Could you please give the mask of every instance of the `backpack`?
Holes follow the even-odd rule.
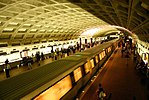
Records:
[[[106,93],[103,91],[101,91],[98,95],[100,100],[104,100],[105,96],[106,98]]]

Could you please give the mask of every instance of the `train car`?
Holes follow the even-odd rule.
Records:
[[[114,43],[118,41],[116,40],[111,40],[113,41],[106,42],[100,45],[81,52],[65,58],[63,58],[59,60],[53,61],[53,62],[37,68],[13,77],[0,82],[0,95],[1,99],[8,99],[15,100],[19,99],[24,100],[60,100],[58,99],[65,100],[72,100],[76,98],[76,97],[82,90],[87,84],[93,76],[100,68],[102,65],[108,58],[113,51],[115,47]]]

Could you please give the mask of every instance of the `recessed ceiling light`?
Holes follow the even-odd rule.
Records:
[[[38,29],[32,29],[29,31],[34,32],[38,31],[36,30]]]
[[[3,31],[13,31],[15,29],[13,28],[4,28]]]
[[[44,26],[47,28],[49,28],[49,26]]]
[[[24,26],[26,26],[30,27],[32,25],[30,24],[24,24]]]
[[[18,23],[14,22],[10,22],[9,25],[18,25]]]
[[[25,20],[22,18],[15,18],[18,20]]]
[[[21,32],[23,31],[26,31],[28,29],[22,28],[17,30]]]
[[[40,32],[45,32],[44,28],[43,30],[40,30]]]
[[[41,25],[36,25],[36,27],[41,27]]]

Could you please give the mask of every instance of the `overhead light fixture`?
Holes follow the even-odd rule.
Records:
[[[10,22],[9,25],[18,25],[18,23],[14,22]]]
[[[14,30],[14,28],[4,28],[3,31],[9,31],[10,32]]]
[[[100,31],[102,28],[93,28],[91,29],[90,29],[86,31],[81,34],[83,36],[92,36],[96,33]]]
[[[54,30],[48,30],[48,32],[52,32]]]
[[[29,21],[36,22],[36,20],[35,20],[31,20]]]
[[[40,30],[40,32],[45,32],[44,28],[43,30]]]
[[[30,27],[32,25],[30,24],[24,24],[24,26]]]
[[[36,25],[36,27],[41,27],[41,25]]]
[[[47,28],[49,28],[49,26],[44,26]]]
[[[24,32],[28,29],[22,28],[17,30],[20,32]]]
[[[1,15],[0,17],[3,18],[7,18],[7,16],[3,16]]]
[[[62,30],[60,30],[60,32],[65,32]]]
[[[31,29],[30,32],[36,32],[38,30],[36,29]]]
[[[17,18],[15,19],[23,21],[25,19],[21,18]]]

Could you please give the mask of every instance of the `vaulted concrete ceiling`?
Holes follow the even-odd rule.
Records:
[[[68,0],[75,4],[79,6],[97,17],[108,23],[112,25],[115,25],[124,27],[137,35],[139,38],[141,40],[149,42],[149,1],[147,0]]]
[[[124,27],[128,29],[138,35],[140,39],[142,39],[145,41],[149,41],[149,13],[148,14],[149,6],[149,2],[141,0],[0,0],[0,43],[6,43],[10,45],[27,44],[38,42],[42,42],[56,40],[65,40],[78,38],[83,31],[90,28],[98,27],[104,25],[115,25]]]

